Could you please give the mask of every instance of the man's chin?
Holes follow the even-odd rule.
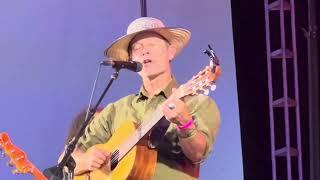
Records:
[[[160,72],[158,73],[153,73],[147,74],[147,76],[146,77],[151,80],[155,79],[156,78],[160,75],[164,73],[165,72]]]

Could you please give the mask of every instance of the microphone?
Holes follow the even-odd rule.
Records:
[[[142,64],[140,62],[132,61],[121,61],[105,60],[107,61],[103,61],[99,64],[106,66],[112,66],[114,68],[119,70],[123,68],[136,72],[138,72],[142,70]]]

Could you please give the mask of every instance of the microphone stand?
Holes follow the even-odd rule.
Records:
[[[116,80],[119,74],[120,68],[115,68],[115,72],[112,74],[108,84],[95,105],[93,109],[89,110],[89,112],[86,117],[85,120],[80,129],[77,133],[73,140],[70,141],[65,150],[65,152],[64,156],[57,166],[55,166],[44,170],[44,175],[50,180],[62,180],[64,177],[63,168],[66,166],[68,169],[69,173],[68,180],[69,178],[73,179],[74,173],[74,171],[76,164],[74,160],[71,155],[75,148],[77,143],[82,135],[83,135],[86,128],[90,121],[88,121],[92,118],[100,104],[107,92],[114,80]]]

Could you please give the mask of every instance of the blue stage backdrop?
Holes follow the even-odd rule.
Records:
[[[140,17],[140,0],[98,0],[94,1],[56,0],[52,1],[36,0],[21,1],[15,0],[1,0],[0,5],[0,106],[1,117],[0,132],[4,131],[9,133],[14,143],[28,154],[28,158],[41,170],[56,164],[59,155],[63,149],[65,137],[71,121],[79,111],[87,106],[93,82],[99,62],[104,59],[103,51],[111,42],[125,33],[127,25],[134,19]],[[207,48],[207,44],[211,44],[220,58],[223,71],[222,75],[217,82],[217,89],[210,94],[216,101],[221,111],[222,123],[215,143],[213,152],[202,166],[200,179],[237,180],[243,179],[242,162],[235,67],[232,32],[230,2],[225,0],[204,1],[163,0],[159,1],[148,1],[148,15],[160,18],[169,26],[182,26],[192,31],[192,37],[190,43],[185,49],[173,62],[173,69],[177,79],[182,84],[208,64],[208,57],[201,52]],[[121,97],[138,91],[141,81],[137,74],[123,70],[103,101],[103,106]],[[30,175],[12,176],[10,167],[5,165],[8,158],[0,159],[0,179],[31,179]],[[96,94],[100,94],[107,81],[112,73],[112,69],[104,66]],[[98,100],[96,95],[94,101]]]

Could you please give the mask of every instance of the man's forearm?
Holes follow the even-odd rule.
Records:
[[[183,152],[190,160],[194,162],[198,162],[202,160],[206,147],[206,139],[205,135],[201,132],[195,129],[194,131],[196,131],[189,137],[183,138],[179,137],[179,142]]]

